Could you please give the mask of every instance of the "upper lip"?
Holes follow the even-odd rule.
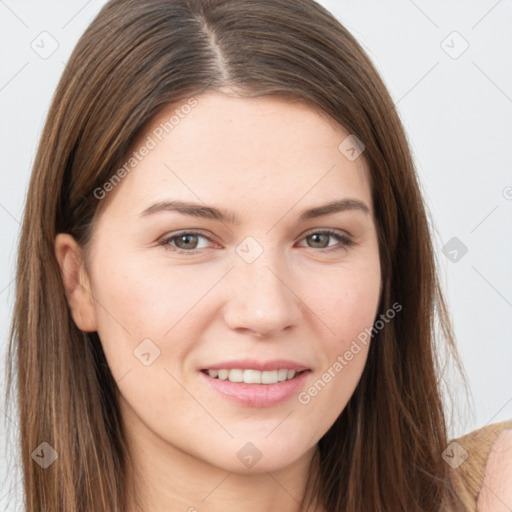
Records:
[[[205,370],[236,369],[252,369],[262,371],[268,371],[284,369],[299,371],[308,370],[308,367],[291,360],[279,359],[264,361],[253,359],[244,359],[242,360],[232,360],[210,365],[202,369]]]

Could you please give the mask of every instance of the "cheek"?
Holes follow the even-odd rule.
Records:
[[[376,317],[380,294],[380,266],[378,260],[373,259],[365,265],[354,266],[345,272],[340,270],[331,276],[324,286],[311,287],[309,294],[311,308],[326,328],[321,330],[326,333],[322,338],[322,345],[318,347],[322,353],[321,364],[314,378],[299,396],[298,401],[308,412],[311,430],[327,429],[343,410],[350,399],[360,379],[366,363],[371,337],[372,328]],[[321,423],[313,424],[314,418],[321,418]]]
[[[200,307],[200,303],[223,274],[223,270],[191,265],[173,268],[165,262],[159,266],[149,265],[144,261],[135,257],[129,258],[121,254],[97,255],[97,261],[102,261],[93,271],[93,290],[99,335],[108,361],[114,377],[120,377],[133,367],[140,368],[140,361],[136,357],[141,350],[143,355],[149,351],[151,357],[159,356],[155,361],[155,366],[165,365],[169,368],[184,358],[187,352],[192,349],[191,342],[204,325],[210,321],[209,312]]]
[[[380,265],[378,259],[374,257],[358,265],[353,265],[341,268],[324,279],[324,286],[311,286],[308,295],[314,305],[312,308],[318,316],[329,329],[331,346],[337,350],[341,350],[362,331],[366,328],[371,327],[376,317],[380,294]]]

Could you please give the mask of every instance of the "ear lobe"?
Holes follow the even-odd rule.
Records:
[[[55,253],[61,271],[61,275],[68,303],[75,323],[80,330],[88,332],[97,331],[97,326],[96,317],[89,277],[85,268],[82,256],[82,251],[79,245],[71,235],[63,233],[56,235],[55,244]]]

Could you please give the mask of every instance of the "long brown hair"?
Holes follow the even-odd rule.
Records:
[[[328,512],[438,511],[447,500],[449,488],[448,466],[440,457],[447,444],[447,428],[440,384],[438,353],[444,345],[458,361],[449,318],[438,281],[428,219],[404,130],[391,98],[372,63],[356,40],[327,10],[311,0],[113,0],[107,3],[80,39],[69,60],[56,91],[41,138],[32,173],[19,246],[16,301],[9,351],[8,394],[15,375],[21,434],[21,444],[26,512],[123,511],[126,504],[125,469],[128,463],[116,394],[117,385],[109,371],[97,333],[80,332],[72,320],[53,247],[57,233],[69,233],[86,249],[100,201],[94,191],[108,181],[123,164],[131,145],[143,128],[164,106],[228,86],[245,97],[273,96],[305,102],[337,122],[364,143],[377,225],[383,284],[379,316],[398,302],[404,309],[373,337],[363,375],[346,408],[318,444],[318,471],[312,472],[303,506],[309,500]],[[44,441],[57,451],[58,460],[44,470],[30,455]]]

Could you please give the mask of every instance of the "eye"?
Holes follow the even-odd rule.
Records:
[[[308,241],[313,244],[308,247],[312,248],[321,249],[328,251],[326,252],[341,250],[355,245],[354,241],[348,237],[336,231],[330,230],[320,230],[322,231],[317,231],[307,234],[303,240]],[[339,245],[333,244],[329,244],[329,239],[333,239],[333,238],[337,240]]]
[[[167,249],[171,250],[175,250],[179,252],[187,252],[191,253],[208,246],[206,245],[201,246],[200,239],[210,241],[210,239],[201,233],[193,231],[186,231],[164,238],[157,243],[163,246]]]
[[[157,243],[168,250],[175,251],[179,253],[184,253],[193,254],[209,246],[207,242],[212,242],[210,238],[199,232],[195,231],[185,231],[165,237]],[[321,230],[308,233],[302,240],[310,243],[309,248],[323,250],[324,252],[337,251],[353,246],[356,243],[348,237],[334,230]],[[338,243],[332,244],[328,243],[330,239],[335,239]],[[203,245],[200,244],[203,239]]]

